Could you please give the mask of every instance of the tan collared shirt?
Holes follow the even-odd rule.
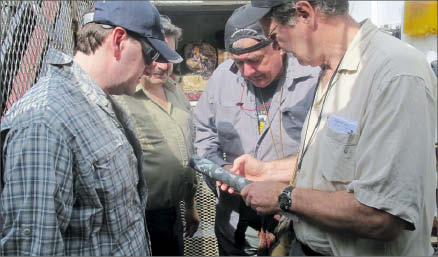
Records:
[[[126,111],[133,121],[137,138],[139,139],[143,152],[143,169],[146,181],[149,191],[147,205],[148,210],[168,208],[177,206],[181,200],[193,197],[196,190],[196,180],[195,171],[188,166],[189,159],[193,153],[193,139],[192,114],[189,102],[186,99],[183,92],[170,78],[164,86],[165,93],[168,101],[168,110],[164,109],[161,105],[151,98],[150,94],[139,84],[133,97],[124,95],[115,97],[118,102]]]
[[[302,135],[301,151],[308,145],[296,183],[298,188],[310,188],[322,191],[339,191],[346,190],[353,193],[356,199],[364,204],[384,211],[399,217],[412,225],[412,231],[406,230],[394,241],[384,242],[329,232],[301,221],[294,223],[295,232],[299,240],[318,252],[329,255],[416,255],[421,256],[433,254],[430,239],[433,218],[436,207],[435,199],[436,177],[434,149],[433,150],[437,120],[437,81],[423,54],[412,47],[391,36],[379,31],[370,21],[365,21],[346,52],[330,90],[327,93],[328,86],[318,88],[314,105],[304,125]],[[309,140],[322,109],[321,124],[316,128],[314,140]]]

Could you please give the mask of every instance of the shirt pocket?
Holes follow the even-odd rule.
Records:
[[[285,131],[290,137],[296,141],[300,141],[301,135],[301,131],[306,117],[308,112],[308,108],[301,106],[295,106],[293,107],[288,107],[283,109],[282,112],[282,121]]]
[[[159,114],[149,110],[144,110],[140,113],[139,111],[132,113],[132,120],[134,124],[136,136],[140,143],[142,148],[146,148],[153,147],[158,144],[162,144],[165,139],[163,135],[162,130],[160,127],[158,115],[166,115],[163,113]]]
[[[131,205],[125,201],[132,201],[136,198],[135,193],[139,178],[137,168],[137,161],[131,146],[127,141],[125,142],[116,142],[110,143],[104,148],[108,148],[104,152],[105,154],[95,160],[92,165],[93,172],[95,179],[95,188],[100,200],[110,209],[111,209],[121,204]]]
[[[241,110],[239,106],[233,106],[219,105],[216,114],[216,125],[218,137],[222,147],[222,151],[229,153],[242,153],[243,149],[241,141],[242,139],[238,131],[242,131],[251,129],[249,124],[240,124],[241,114]],[[256,125],[256,121],[254,129],[257,129]]]
[[[320,149],[320,158],[318,161],[318,168],[324,177],[329,181],[334,182],[347,183],[352,181],[354,177],[355,161],[355,155],[359,138],[359,135],[355,133],[350,134],[338,133],[327,127],[325,127],[320,135],[322,135]]]

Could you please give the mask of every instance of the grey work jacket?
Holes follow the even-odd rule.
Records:
[[[303,124],[312,101],[320,68],[299,65],[296,58],[289,54],[285,58],[285,73],[279,81],[279,85],[272,99],[269,111],[270,122],[266,122],[261,133],[259,133],[257,112],[255,111],[256,105],[255,87],[248,81],[244,79],[240,72],[234,73],[229,70],[234,61],[228,60],[218,66],[209,81],[194,111],[194,121],[196,129],[195,146],[197,154],[213,161],[220,165],[231,164],[235,158],[246,153],[251,155],[260,160],[267,161],[282,158],[280,138],[282,139],[284,157],[295,155],[298,149]],[[231,236],[235,232],[240,211],[240,200],[225,194],[221,194],[218,200],[216,218],[216,230],[219,229],[219,233]],[[280,101],[280,88],[283,87],[283,96]],[[279,156],[277,156],[274,146],[276,146]],[[282,120],[280,137],[280,118]],[[225,152],[226,160],[223,158]],[[234,240],[232,236],[229,240]]]

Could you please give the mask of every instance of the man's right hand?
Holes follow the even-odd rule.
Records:
[[[265,175],[267,175],[265,170],[265,166],[266,166],[264,162],[259,160],[248,154],[244,154],[234,160],[233,165],[230,169],[230,171],[249,180],[254,181],[262,181],[266,180]]]
[[[264,181],[265,179],[264,175],[265,173],[264,171],[265,163],[259,160],[248,154],[244,154],[234,160],[233,165],[224,165],[223,167],[240,176],[252,181]],[[237,192],[233,189],[235,188],[230,187],[226,184],[223,184],[221,181],[217,181],[215,185],[219,186],[222,191],[228,191],[228,193],[233,194]]]

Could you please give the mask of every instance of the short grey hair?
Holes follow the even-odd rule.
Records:
[[[166,16],[161,16],[161,21],[164,31],[165,36],[168,37],[173,38],[175,39],[176,49],[178,46],[178,41],[180,41],[182,37],[182,29],[173,24],[170,19]]]
[[[347,13],[349,9],[349,5],[348,0],[309,0],[308,2],[316,9],[320,11],[323,15],[327,17],[334,16],[341,16]],[[296,17],[296,0],[292,1],[284,4],[273,8],[271,12],[271,17],[278,22],[283,25],[287,24],[292,26]]]

